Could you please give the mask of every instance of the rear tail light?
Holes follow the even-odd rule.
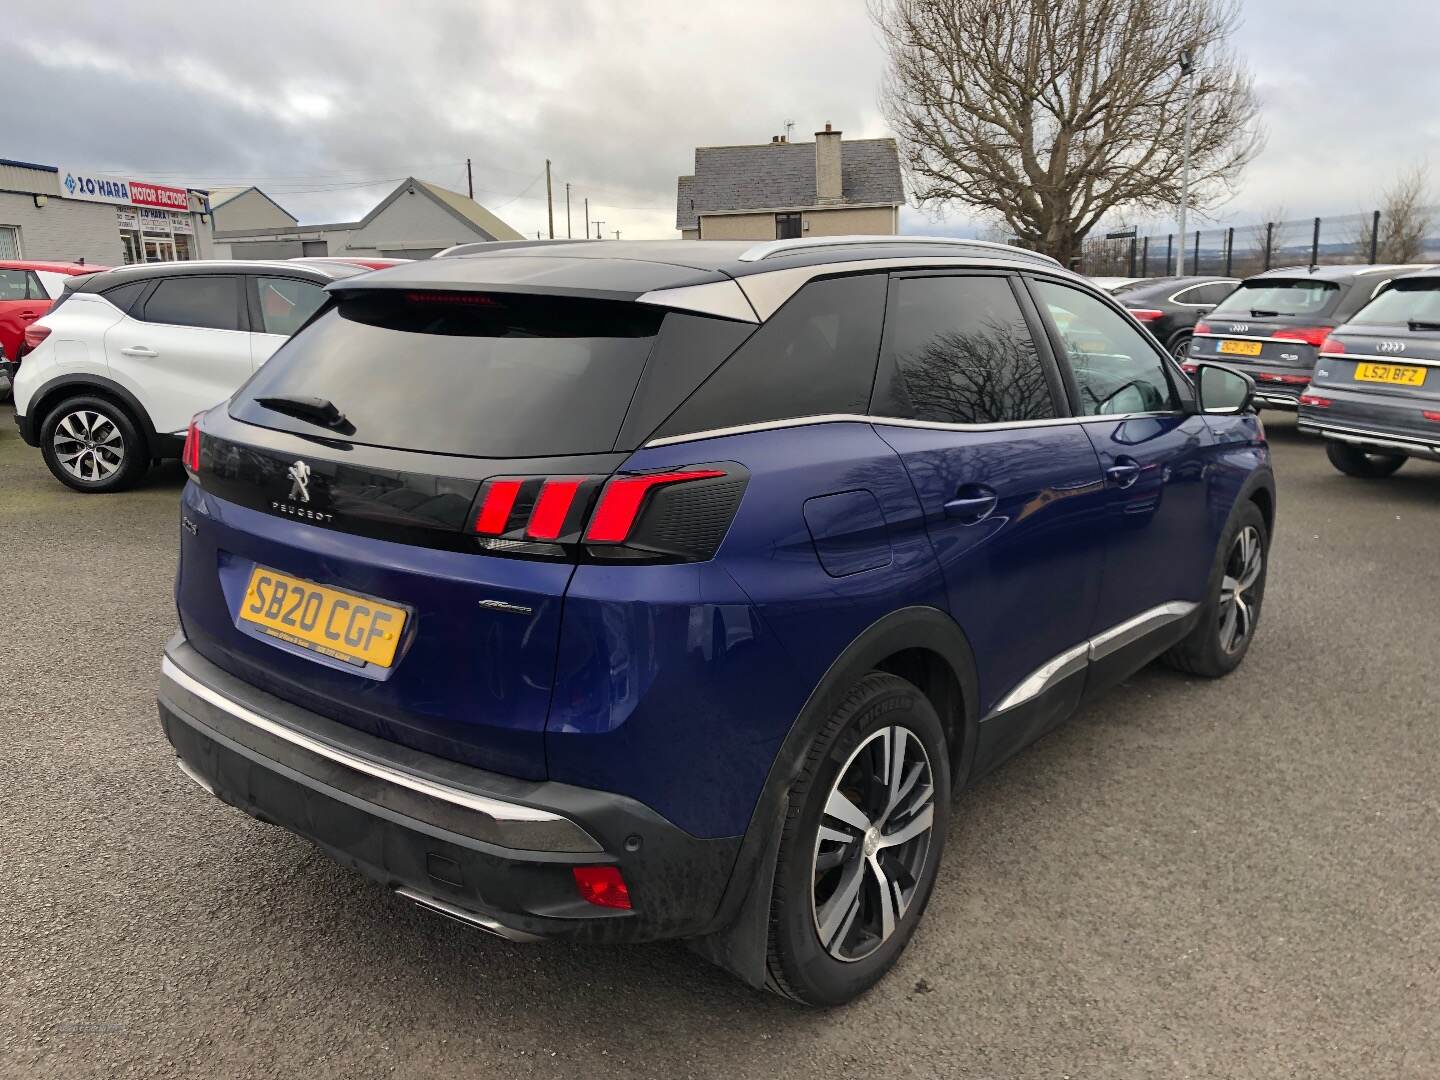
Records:
[[[1334,328],[1330,326],[1315,326],[1294,328],[1277,331],[1272,336],[1278,340],[1294,340],[1319,348]]]
[[[1333,337],[1328,336],[1320,343],[1319,350],[1322,355],[1342,354],[1346,351],[1343,343]]]
[[[612,865],[573,866],[572,872],[580,897],[592,905],[618,909],[632,909],[628,886],[619,868]]]
[[[1194,329],[1194,334],[1209,334],[1213,332],[1211,325],[1206,322],[1202,321],[1197,323]]]
[[[1182,362],[1181,365],[1182,370],[1187,374],[1193,375],[1198,372],[1198,364],[1191,362]]]
[[[1332,403],[1331,399],[1320,396],[1306,393],[1301,395],[1298,400],[1300,405],[1318,408],[1329,408]]]
[[[1430,411],[1426,410],[1422,411],[1422,415],[1427,421],[1440,423],[1440,411]]]
[[[192,479],[197,479],[200,468],[201,434],[198,421],[201,414],[196,414],[189,423],[182,452],[182,464]]]
[[[24,352],[32,351],[40,345],[51,333],[50,327],[31,322],[25,329],[23,336]]]
[[[1127,309],[1132,316],[1139,321],[1146,323],[1155,321],[1163,317],[1166,312],[1156,309]]]
[[[710,558],[728,529],[749,476],[738,465],[726,464],[650,473],[612,476],[496,477],[483,483],[471,517],[471,529],[485,550],[497,554],[612,561],[697,561]]]

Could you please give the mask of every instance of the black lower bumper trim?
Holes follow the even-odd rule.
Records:
[[[567,938],[591,941],[635,941],[699,935],[711,931],[740,847],[740,838],[700,839],[689,835],[641,804],[622,796],[554,783],[530,783],[432,758],[427,775],[443,770],[447,780],[471,791],[547,809],[575,823],[597,840],[601,851],[580,852],[510,848],[478,836],[459,812],[435,813],[434,805],[373,775],[350,775],[260,731],[204,711],[167,679],[159,700],[160,721],[186,775],[228,804],[313,841],[334,860],[435,911],[512,940]],[[349,752],[375,754],[371,737],[318,717],[240,684],[201,656],[178,635],[167,645],[166,656],[190,677],[217,688],[276,723],[290,723],[313,734],[321,731]],[[630,890],[632,910],[598,908],[579,898],[572,873],[574,866],[597,862],[618,865]],[[420,770],[415,751],[395,746],[396,767]]]

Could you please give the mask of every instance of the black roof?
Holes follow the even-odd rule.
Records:
[[[77,280],[74,291],[91,293],[100,292],[132,280],[166,277],[243,273],[262,274],[303,278],[323,284],[369,272],[363,267],[341,264],[319,266],[281,261],[235,260],[197,260],[188,261],[129,265],[91,274]]]
[[[1341,283],[1348,283],[1367,276],[1385,274],[1395,276],[1397,272],[1418,271],[1427,269],[1426,264],[1383,264],[1379,265],[1357,264],[1323,265],[1314,267],[1303,265],[1276,268],[1245,278],[1246,282],[1259,280],[1274,279],[1296,280],[1311,279]]]
[[[836,237],[808,241],[772,242],[681,240],[639,241],[588,241],[498,244],[483,251],[424,260],[373,272],[353,285],[365,288],[473,289],[478,286],[540,292],[563,291],[627,299],[652,290],[684,287],[786,269],[855,261],[894,260],[917,264],[936,259],[970,258],[1059,271],[1061,266],[1051,258],[1018,248],[963,239],[900,237]]]

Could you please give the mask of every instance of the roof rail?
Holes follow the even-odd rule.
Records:
[[[539,247],[557,245],[586,243],[586,240],[558,238],[554,239],[535,239],[480,241],[467,242],[451,246],[436,253],[432,258],[442,258],[480,254],[530,247]]]
[[[1059,266],[1059,261],[1050,256],[1011,245],[982,240],[948,237],[893,235],[839,235],[834,236],[788,239],[763,242],[748,249],[737,258],[743,262],[757,262],[788,253],[832,246],[860,246],[929,245],[997,250]]]

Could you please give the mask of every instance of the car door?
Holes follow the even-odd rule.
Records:
[[[50,310],[52,303],[33,271],[16,268],[0,268],[0,344],[7,358],[16,360],[26,327]]]
[[[1204,419],[1188,406],[1190,389],[1151,341],[1104,298],[1073,285],[1032,275],[1028,284],[1060,358],[1071,401],[1096,452],[1104,475],[1108,526],[1099,598],[1092,624],[1091,691],[1126,675],[1183,636],[1190,616],[1202,600],[1216,543],[1207,503],[1207,462],[1214,439]]]
[[[251,337],[251,353],[252,367],[257,369],[297,330],[322,306],[327,297],[322,284],[301,278],[276,275],[253,275],[247,277],[247,292],[253,330]]]
[[[876,430],[899,454],[920,498],[929,536],[944,575],[950,611],[972,644],[980,680],[981,737],[977,762],[985,768],[1068,715],[1080,696],[1103,556],[1105,492],[1098,458],[1080,423],[1072,419],[1051,350],[1016,277],[1000,273],[920,272],[893,276],[872,408]]]
[[[240,275],[185,274],[161,276],[146,297],[105,333],[106,355],[113,376],[142,402],[157,433],[182,433],[193,415],[226,399],[252,372],[251,346]]]

